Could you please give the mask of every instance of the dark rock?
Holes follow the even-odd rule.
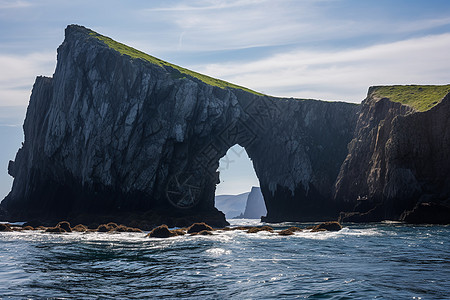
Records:
[[[175,229],[171,231],[173,232],[171,233],[173,233],[180,236],[183,235],[187,234],[186,233],[186,229]]]
[[[294,232],[288,229],[283,229],[285,230],[281,230],[281,231],[277,233],[280,235],[285,236],[294,235]]]
[[[253,227],[247,230],[247,233],[257,233],[263,231],[267,231],[272,233],[273,232],[273,228],[269,226],[263,226],[261,227]]]
[[[9,224],[6,224],[0,223],[0,231],[13,231],[11,228]]]
[[[172,237],[177,235],[178,234],[171,232],[167,226],[168,225],[162,225],[153,229],[147,236],[147,237],[166,238]]]
[[[106,225],[106,224],[102,224],[98,226],[96,230],[98,232],[109,232],[112,228]]]
[[[81,220],[77,217],[84,214],[117,216],[128,213],[143,214],[150,211],[163,211],[161,222],[176,226],[176,218],[185,218],[191,222],[205,222],[213,226],[222,227],[228,225],[223,214],[214,208],[214,194],[219,175],[216,171],[220,160],[231,146],[238,144],[243,146],[253,161],[267,205],[267,221],[301,220],[308,218],[324,218],[325,213],[337,216],[337,210],[330,205],[328,210],[324,210],[324,205],[331,204],[332,188],[341,164],[347,153],[347,144],[352,138],[358,105],[348,103],[278,98],[261,95],[236,86],[224,87],[209,85],[211,81],[181,73],[182,69],[122,55],[95,37],[90,30],[80,26],[72,25],[67,27],[64,43],[58,48],[58,62],[53,78],[38,77],[34,85],[24,125],[25,142],[8,169],[14,180],[13,189],[1,204],[13,218],[67,219],[74,223],[88,224],[99,219]]]
[[[187,229],[187,233],[189,234],[196,233],[206,230],[207,231],[212,231],[213,229],[212,227],[204,223],[194,223]]]
[[[119,227],[119,225],[113,222],[110,222],[105,225],[109,228],[111,229],[109,230]]]
[[[59,222],[56,226],[57,227],[59,227],[63,229],[67,232],[72,232],[72,230],[69,222],[65,221],[61,221],[63,222]]]
[[[342,229],[342,227],[340,223],[338,222],[324,222],[320,224],[313,227],[311,231],[311,232],[328,231],[338,231]]]
[[[81,224],[80,224],[76,225],[76,226],[72,228],[72,231],[77,232],[85,232],[89,229],[87,227]]]
[[[413,209],[409,211],[405,211],[402,215],[400,219],[405,222],[413,224],[450,224],[450,206],[444,205],[437,203],[427,202],[429,203],[418,203]]]
[[[24,226],[23,225],[22,230],[36,230],[31,226]]]
[[[337,204],[345,213],[341,214],[340,221],[347,222],[373,222],[385,220],[399,220],[404,211],[410,211],[426,197],[426,202],[435,202],[443,205],[450,200],[450,158],[449,154],[450,148],[450,94],[446,95],[437,105],[427,111],[419,112],[409,106],[383,98],[377,97],[375,93],[377,86],[369,89],[367,98],[363,101],[355,132],[355,137],[349,144],[349,154],[342,165],[335,187],[335,199]],[[432,221],[433,217],[428,214],[428,210],[417,207],[414,219]]]

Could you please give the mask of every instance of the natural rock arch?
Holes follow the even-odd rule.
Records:
[[[332,196],[333,186],[347,152],[347,144],[351,140],[356,121],[358,105],[347,103],[269,97],[234,87],[226,88],[212,85],[169,66],[160,66],[144,60],[122,55],[94,37],[89,30],[79,26],[69,26],[66,30],[66,39],[58,50],[58,64],[53,78],[38,78],[34,86],[24,126],[25,141],[14,162],[10,162],[9,173],[15,178],[12,191],[2,204],[12,215],[26,217],[49,215],[57,217],[81,214],[86,212],[105,213],[160,211],[160,215],[177,216],[201,214],[210,216],[215,215],[224,222],[223,216],[214,207],[214,193],[218,178],[216,172],[220,159],[233,144],[242,145],[252,160],[267,207],[267,221],[316,220],[336,216]]]

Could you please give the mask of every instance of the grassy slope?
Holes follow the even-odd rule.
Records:
[[[117,42],[110,38],[99,34],[93,31],[90,31],[89,35],[103,41],[106,45],[122,54],[123,55],[127,55],[135,59],[141,59],[162,67],[167,66],[171,67],[179,71],[182,74],[171,74],[176,78],[181,78],[186,77],[182,75],[187,75],[197,79],[209,85],[216,86],[222,88],[230,88],[239,89],[258,95],[264,95],[254,91],[247,88],[243,87],[224,81],[207,76],[184,68],[178,66],[164,61],[140,51],[128,46],[121,43]]]
[[[426,111],[437,105],[444,96],[450,92],[450,85],[439,85],[441,86],[433,85],[395,85],[393,86],[382,86],[374,87],[371,93],[371,97],[384,98],[388,98],[392,101],[401,103],[412,107],[418,111]]]

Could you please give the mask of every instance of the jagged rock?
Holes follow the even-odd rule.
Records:
[[[340,223],[338,222],[324,222],[320,224],[315,226],[311,229],[311,232],[328,231],[338,231],[342,229],[342,227]]]
[[[6,224],[0,223],[0,231],[13,231],[11,228],[9,224]]]
[[[273,228],[269,226],[263,226],[261,227],[253,227],[247,230],[247,233],[257,233],[263,231],[271,232],[271,233],[273,232]]]
[[[171,230],[172,232],[173,233],[180,236],[183,235],[187,234],[186,233],[186,229],[179,228],[181,229],[175,229]]]
[[[106,224],[102,224],[98,226],[96,230],[98,232],[109,232],[112,228],[106,225]]]
[[[168,225],[162,225],[153,229],[147,236],[147,237],[166,238],[175,236],[178,234],[171,232],[167,226]]]
[[[72,232],[72,230],[69,222],[65,221],[62,221],[58,223],[55,227],[59,227],[63,229],[67,232]]]
[[[58,62],[53,78],[38,77],[34,85],[24,125],[25,142],[8,169],[14,180],[13,189],[1,204],[13,219],[29,219],[35,217],[75,220],[78,215],[88,213],[93,216],[91,220],[84,219],[83,224],[93,223],[96,215],[134,213],[144,218],[145,212],[157,210],[161,212],[160,223],[174,217],[201,215],[204,221],[219,228],[227,225],[223,214],[214,208],[214,196],[219,159],[236,143],[243,145],[253,162],[267,206],[267,221],[322,219],[327,215],[337,215],[336,209],[330,205],[333,184],[347,152],[347,144],[352,136],[358,105],[346,103],[269,97],[223,82],[199,75],[131,50],[126,56],[114,49],[114,43],[81,26],[72,25],[67,27],[65,40],[58,50]]]
[[[288,229],[283,229],[285,230],[281,230],[278,234],[284,236],[294,235],[294,232]]]
[[[22,226],[22,230],[36,230],[31,226],[24,226],[23,228]]]
[[[203,231],[212,231],[213,229],[212,227],[204,223],[194,223],[187,229],[187,233],[189,234],[196,233]]]
[[[370,222],[386,220],[399,220],[402,213],[413,209],[416,204],[422,202],[421,197],[427,197],[428,201],[439,203],[450,202],[450,158],[449,154],[450,148],[450,93],[432,103],[433,108],[423,111],[418,111],[412,106],[391,101],[389,98],[376,96],[379,87],[373,87],[369,89],[368,96],[362,103],[354,138],[349,145],[349,153],[343,164],[335,185],[335,200],[345,213],[341,214],[340,220],[347,222]],[[413,85],[408,89],[414,89]]]
[[[72,231],[77,232],[84,232],[88,231],[88,228],[85,226],[81,224],[79,224],[75,226],[72,229]]]

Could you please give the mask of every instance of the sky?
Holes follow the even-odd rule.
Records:
[[[169,62],[264,93],[275,96],[337,100],[359,103],[365,98],[369,86],[396,84],[450,84],[450,1],[436,0],[417,1],[413,0],[363,0],[249,0],[131,1],[105,0],[101,1],[29,0],[0,0],[0,139],[3,143],[0,152],[0,199],[9,192],[11,179],[6,172],[8,161],[13,159],[23,139],[21,128],[33,83],[37,75],[52,76],[56,62],[56,50],[64,38],[64,28],[69,24],[79,24]],[[226,169],[221,164],[224,182],[249,182],[245,191],[235,183],[220,189],[224,194],[237,194],[250,190],[251,186],[257,184],[254,177],[250,179],[251,163],[243,155]]]

